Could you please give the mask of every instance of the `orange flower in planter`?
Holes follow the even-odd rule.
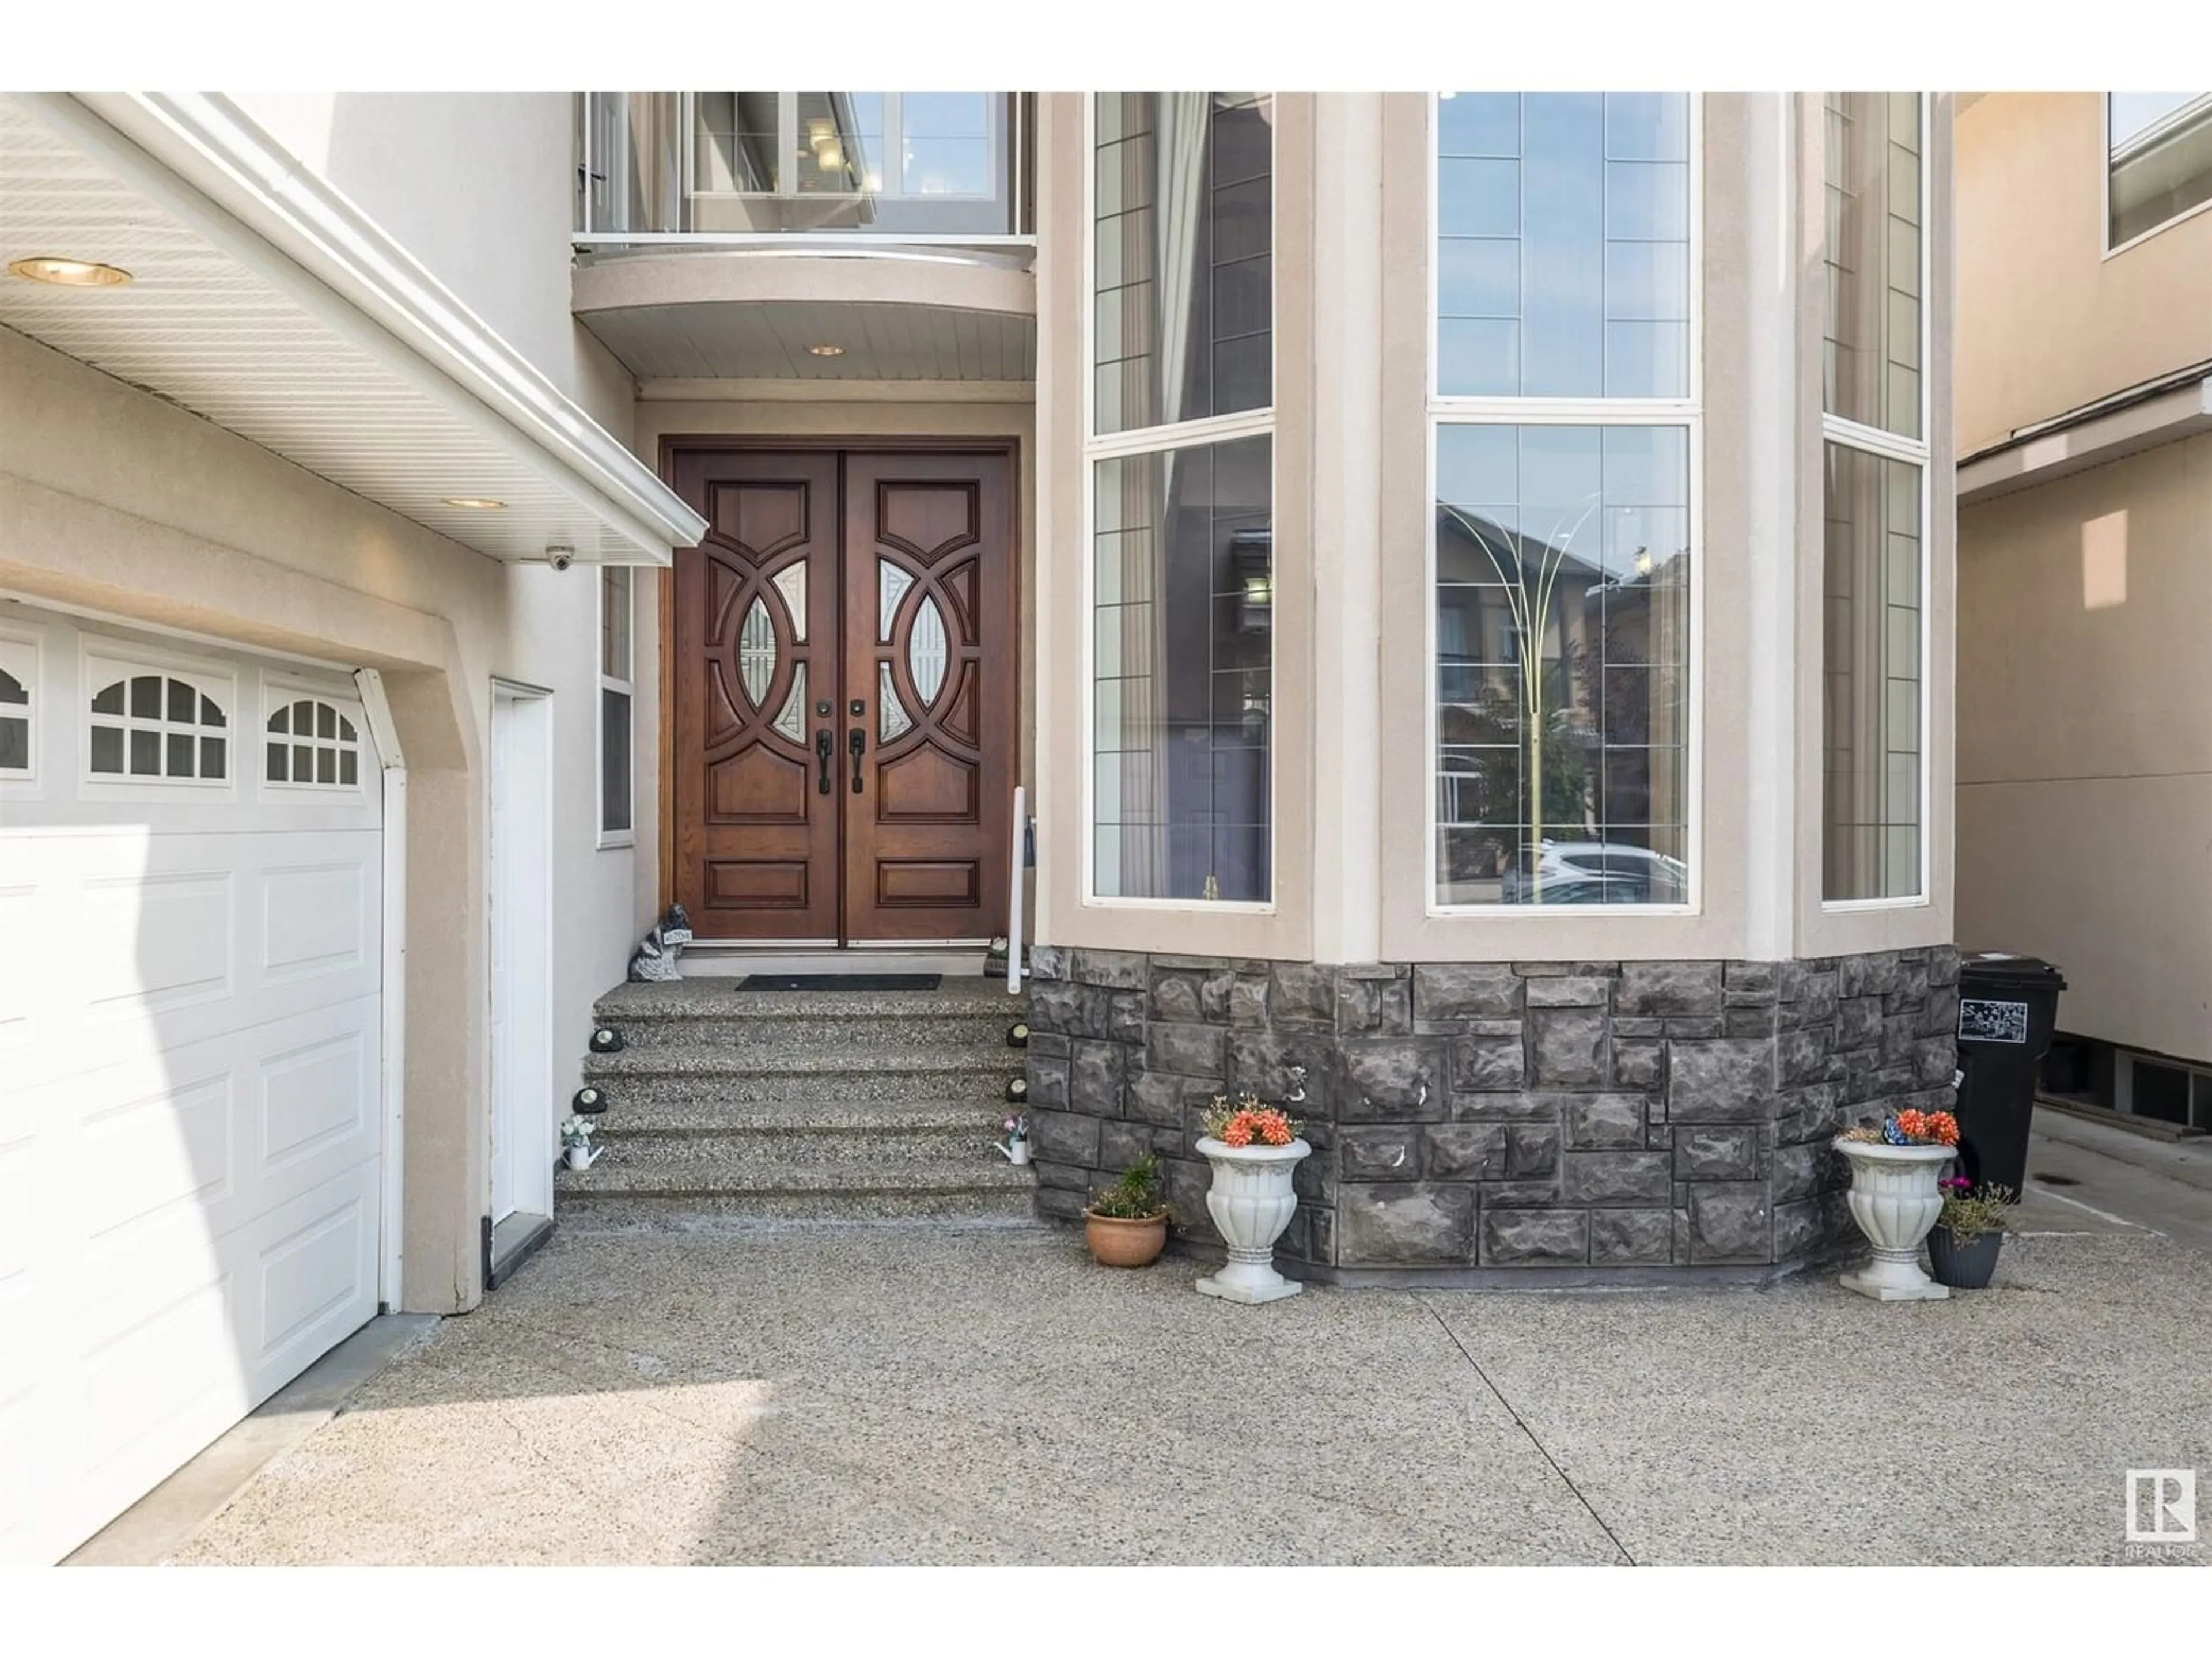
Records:
[[[1295,1142],[1302,1125],[1278,1108],[1263,1106],[1255,1096],[1246,1094],[1233,1107],[1223,1097],[1216,1097],[1212,1107],[1202,1115],[1204,1131],[1231,1148],[1245,1148],[1255,1143],[1269,1146],[1289,1146]]]

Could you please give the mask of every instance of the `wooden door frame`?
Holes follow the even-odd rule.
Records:
[[[1023,556],[1020,438],[1012,435],[974,437],[902,434],[892,436],[811,434],[804,436],[702,434],[664,434],[659,442],[659,467],[661,479],[673,489],[678,457],[687,453],[866,453],[902,454],[969,454],[1004,456],[1007,465],[1007,576],[1012,621],[1010,642],[1014,703],[1012,722],[1012,773],[1018,785],[1022,778],[1022,699],[1026,641],[1022,635]],[[659,860],[657,882],[659,913],[665,915],[676,896],[676,817],[674,810],[676,675],[674,564],[673,558],[659,581],[658,837]],[[843,476],[841,467],[837,508],[842,562]]]

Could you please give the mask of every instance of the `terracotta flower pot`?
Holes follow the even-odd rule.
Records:
[[[1086,1208],[1084,1212],[1086,1223],[1086,1242],[1096,1261],[1101,1265],[1116,1267],[1138,1268],[1151,1265],[1163,1252],[1166,1238],[1167,1213],[1143,1218],[1126,1218],[1101,1216]]]

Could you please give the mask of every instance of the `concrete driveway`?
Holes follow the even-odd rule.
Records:
[[[1261,1310],[1224,1306],[1191,1292],[1199,1264],[1172,1257],[1141,1273],[1092,1267],[1075,1236],[1018,1226],[929,1230],[731,1224],[693,1231],[589,1231],[570,1225],[477,1314],[443,1323],[175,1553],[185,1563],[2102,1562],[2121,1561],[2126,1469],[2194,1468],[2212,1485],[2212,1258],[2124,1224],[2032,1200],[1993,1290],[1942,1304],[1875,1306],[1818,1280],[1759,1291],[1474,1294],[1316,1291]],[[2175,1563],[2212,1564],[2202,1544],[2136,1553]]]

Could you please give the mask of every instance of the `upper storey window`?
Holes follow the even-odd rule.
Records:
[[[2116,250],[2212,203],[2212,92],[2176,91],[2107,94],[2107,247]]]

